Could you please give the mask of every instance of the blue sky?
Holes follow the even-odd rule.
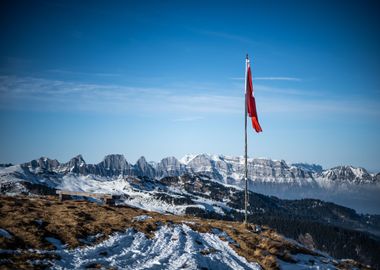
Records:
[[[0,162],[24,162],[42,156],[48,156],[64,162],[80,152],[88,163],[99,163],[105,154],[122,153],[133,164],[142,154],[148,159],[158,161],[165,156],[175,156],[179,158],[188,153],[213,153],[229,155],[243,155],[243,124],[244,57],[247,52],[252,58],[252,69],[259,119],[264,132],[259,134],[249,129],[249,155],[298,162],[318,163],[326,167],[347,164],[366,167],[372,171],[380,171],[380,78],[380,30],[379,5],[371,1],[202,1],[9,1],[1,2],[0,53]]]

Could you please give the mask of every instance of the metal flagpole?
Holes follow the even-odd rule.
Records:
[[[247,74],[249,59],[247,53],[246,57],[246,61],[245,78],[245,217],[244,224],[247,224],[247,215],[248,195],[248,177],[247,158]]]

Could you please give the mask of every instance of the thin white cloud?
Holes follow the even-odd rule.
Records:
[[[272,98],[270,99],[266,98],[262,98],[260,104],[258,104],[258,110],[264,113],[278,113],[282,114],[287,113],[301,114],[304,116],[313,116],[317,115],[332,116],[336,115],[359,116],[367,116],[380,117],[380,102],[371,100],[362,99],[358,100],[344,99],[318,100],[311,99],[305,100],[296,99]]]
[[[243,97],[228,96],[219,95],[201,94],[194,95],[174,95],[170,96],[167,100],[171,107],[172,108],[181,111],[208,113],[239,113],[242,106]]]
[[[296,82],[302,81],[302,79],[294,77],[253,77],[253,80],[271,81],[298,81]]]
[[[303,80],[301,78],[291,77],[253,77],[253,80],[260,81],[292,81],[299,82]],[[243,77],[231,77],[230,80],[244,81],[245,78]]]
[[[316,97],[321,97],[326,96],[326,95],[324,91],[320,91],[307,89],[296,88],[276,87],[260,84],[255,84],[254,87],[256,91],[263,92],[269,94],[269,93],[274,94],[289,96],[290,95],[295,96]]]
[[[162,112],[191,112],[214,113],[233,113],[239,111],[238,101],[241,98],[232,96],[214,95],[199,93],[200,94],[188,94],[192,91],[178,91],[178,89],[169,89],[138,87],[132,87],[120,85],[102,84],[89,84],[39,78],[7,76],[0,76],[0,107],[6,107],[37,108],[40,110],[67,110],[90,111],[121,112],[147,112],[151,113]]]
[[[214,113],[235,114],[240,114],[244,106],[243,95],[238,91],[230,90],[235,95],[211,94],[218,93],[218,88],[199,93],[194,93],[189,89],[185,91],[178,91],[178,87],[166,89],[160,88],[131,87],[122,85],[102,84],[88,84],[39,78],[6,76],[0,76],[0,108],[51,111],[88,111],[106,113],[126,113],[148,115],[154,115],[160,113],[167,113],[187,116],[175,119],[173,121],[193,121],[198,120],[206,114]],[[380,101],[345,97],[336,98],[329,96],[321,95],[317,96],[318,92],[307,91],[299,89],[291,89],[273,88],[257,84],[257,103],[259,114],[276,113],[303,113],[311,115],[331,114],[349,114],[373,116],[380,116]]]
[[[118,73],[112,73],[94,72],[95,73],[88,72],[72,71],[68,70],[56,69],[49,69],[51,70],[47,70],[47,72],[58,74],[67,75],[78,75],[102,77],[117,77],[122,75]]]

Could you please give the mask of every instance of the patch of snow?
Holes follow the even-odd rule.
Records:
[[[58,250],[62,249],[66,246],[62,244],[61,240],[58,239],[53,237],[46,237],[45,239],[49,242],[54,245],[54,247]]]
[[[193,221],[183,221],[183,223],[192,225],[195,224],[197,224]]]
[[[55,251],[62,259],[53,262],[53,269],[84,269],[90,265],[99,264],[106,268],[111,267],[123,269],[183,269],[198,269],[202,268],[215,269],[252,269],[257,270],[262,268],[257,264],[249,262],[244,258],[240,256],[229,246],[228,242],[221,240],[217,235],[210,233],[201,233],[194,231],[186,225],[178,225],[176,226],[163,226],[156,232],[153,239],[147,238],[143,233],[130,229],[123,233],[119,233],[115,234],[105,241],[99,244],[90,247],[78,248],[71,250],[66,249]],[[214,252],[202,253],[206,250],[211,250]]]
[[[163,213],[184,214],[187,205],[184,206],[171,204],[155,198],[150,193],[134,191],[130,191],[127,193],[129,196],[123,203],[130,206],[156,212]]]
[[[212,228],[212,233],[220,237],[222,237],[228,241],[228,243],[233,244],[237,243],[225,232],[217,228]]]
[[[147,215],[139,215],[141,216],[137,216],[132,219],[134,221],[140,221],[138,222],[144,221],[148,219],[149,219],[153,218]]]
[[[103,177],[92,175],[79,175],[70,174],[63,176],[62,181],[56,188],[63,190],[85,192],[95,193],[116,194],[122,194],[123,190],[127,190],[131,189],[130,184],[124,179],[122,177],[114,179],[110,179]]]
[[[319,257],[306,254],[297,254],[292,256],[296,261],[296,263],[291,263],[280,260],[278,260],[280,267],[280,269],[285,270],[302,270],[306,269],[325,270],[333,270],[337,269],[333,264],[331,258]]]
[[[193,159],[198,155],[195,154],[188,154],[186,155],[179,160],[179,162],[186,165]]]
[[[0,228],[0,236],[8,239],[12,239],[13,238],[12,236],[7,230]]]
[[[358,167],[356,168],[351,166],[349,167],[356,177],[360,178],[363,177],[364,173],[365,175],[365,170],[364,172],[363,168]]]
[[[88,236],[84,238],[78,239],[79,241],[80,242],[88,245],[93,243],[99,238],[103,236],[103,233],[98,233],[94,235],[88,235]]]
[[[42,225],[44,221],[40,219],[35,220],[35,221],[40,227]]]

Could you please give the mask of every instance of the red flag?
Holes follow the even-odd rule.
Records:
[[[246,89],[246,95],[247,109],[249,117],[251,117],[253,127],[257,133],[262,132],[262,129],[259,123],[258,118],[256,107],[252,82],[252,78],[250,66],[250,64],[248,61],[247,66],[247,77],[246,84],[247,82]]]

